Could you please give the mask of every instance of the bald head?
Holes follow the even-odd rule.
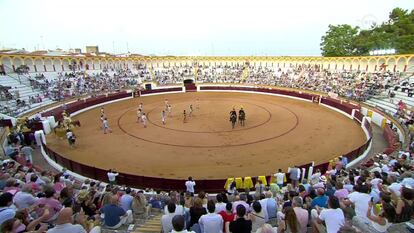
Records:
[[[27,183],[23,185],[22,190],[23,192],[30,193],[32,190],[32,185],[31,184],[27,184]]]
[[[116,195],[112,195],[110,201],[111,204],[117,205],[118,203],[118,196]]]
[[[62,225],[60,224],[72,223],[72,218],[73,212],[72,208],[65,208],[61,210],[57,218],[57,224]]]

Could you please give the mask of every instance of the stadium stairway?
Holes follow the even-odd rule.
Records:
[[[0,85],[5,86],[12,87],[9,91],[12,95],[17,89],[19,96],[20,100],[24,100],[27,103],[29,103],[29,97],[37,95],[44,96],[41,92],[32,88],[29,81],[27,77],[21,75],[19,76],[16,74],[9,74],[0,76]],[[1,106],[7,106],[15,112],[11,113],[9,112],[5,114],[17,115],[23,113],[26,111],[35,109],[35,108],[47,105],[53,103],[54,101],[46,97],[42,97],[42,102],[38,103],[34,103],[27,107],[27,109],[17,109],[17,104],[16,100],[8,100],[0,101]]]
[[[141,226],[137,227],[134,231],[131,232],[135,233],[157,233],[161,232],[162,229],[161,222],[162,213],[161,212],[157,212],[154,217],[147,221]]]

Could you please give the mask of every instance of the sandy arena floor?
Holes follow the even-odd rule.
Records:
[[[304,164],[314,161],[318,164],[357,148],[365,142],[365,136],[359,125],[342,114],[316,104],[287,98],[256,94],[230,93],[200,93],[191,93],[149,96],[118,102],[104,106],[113,134],[103,134],[99,118],[99,107],[78,115],[73,119],[80,119],[82,126],[74,131],[77,137],[77,148],[71,149],[65,140],[61,140],[52,135],[47,136],[48,145],[54,150],[75,161],[105,169],[114,168],[125,173],[155,177],[184,179],[191,175],[196,179],[212,179],[264,175],[272,174],[279,168],[285,169],[296,164]],[[234,106],[237,110],[242,106],[246,111],[246,127],[237,126],[233,131],[229,119],[229,113]],[[149,123],[147,128],[136,122],[136,109],[141,101],[144,105],[144,111],[148,115]],[[161,122],[161,112],[164,107],[165,97],[172,106],[172,116],[168,118],[165,127]],[[187,123],[183,123],[182,111],[193,103],[194,113]]]

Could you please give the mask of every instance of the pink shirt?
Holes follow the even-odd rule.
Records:
[[[308,219],[309,221],[308,211],[302,208],[298,207],[295,207],[293,208],[297,218],[300,225],[300,232],[302,233],[306,233],[307,231]]]
[[[53,198],[41,198],[36,201],[36,204],[40,205],[40,207],[44,206],[48,206],[49,212],[49,217],[48,221],[54,220],[57,216],[57,214],[63,207],[59,201]],[[40,208],[35,212],[39,215],[37,216],[42,216],[43,212],[44,212],[43,208]]]
[[[340,200],[341,200],[347,197],[349,193],[347,189],[340,189],[336,191],[335,190],[334,196],[338,198]]]

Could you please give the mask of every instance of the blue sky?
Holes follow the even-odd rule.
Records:
[[[123,0],[110,1],[96,0],[74,0],[68,1],[46,0],[0,0],[1,29],[0,48],[53,49],[58,47],[63,49],[78,48],[84,50],[86,45],[98,45],[101,51],[120,53],[129,51],[134,53],[164,55],[320,55],[320,38],[326,31],[329,24],[350,24],[354,26],[367,27],[373,22],[379,23],[387,19],[390,11],[396,7],[414,9],[414,0],[365,0],[331,1],[325,0],[301,1],[297,0],[279,1],[259,0],[255,1],[213,0],[207,1],[185,0],[176,1],[156,0],[143,1]]]

